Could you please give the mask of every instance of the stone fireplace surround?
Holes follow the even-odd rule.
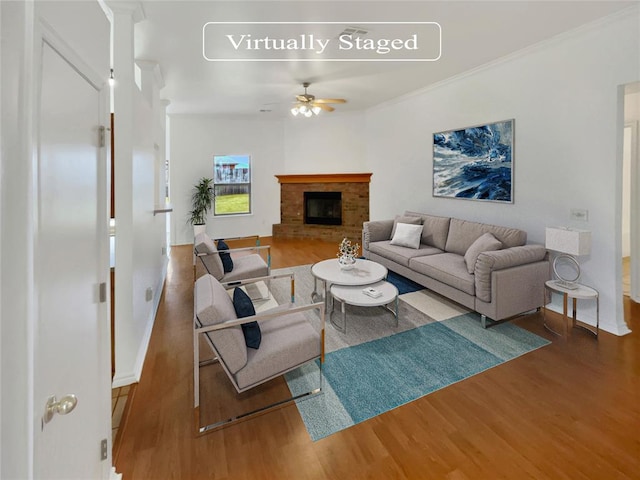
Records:
[[[272,234],[274,238],[306,238],[340,242],[345,237],[354,242],[360,243],[363,222],[369,221],[369,189],[371,173],[345,173],[341,174],[308,174],[276,175],[281,186],[280,214],[282,223],[273,225]],[[304,224],[304,192],[342,192],[342,225],[320,225]]]

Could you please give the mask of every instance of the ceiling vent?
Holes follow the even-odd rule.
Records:
[[[360,37],[366,35],[369,31],[361,27],[349,26],[348,26],[338,35],[337,39],[344,35],[347,35],[353,37]]]

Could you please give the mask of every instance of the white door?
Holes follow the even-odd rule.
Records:
[[[94,479],[107,478],[111,460],[109,339],[107,303],[99,290],[107,291],[108,268],[105,149],[99,143],[100,127],[105,124],[104,90],[80,60],[55,42],[43,41],[41,47],[40,95],[36,115],[37,148],[35,163],[35,240],[34,263],[35,304],[37,319],[35,335],[34,416],[34,478]],[[45,422],[45,404],[52,395],[59,401],[69,394],[75,395],[78,403],[69,414],[54,413],[49,422]],[[102,440],[108,441],[104,459],[101,455]]]

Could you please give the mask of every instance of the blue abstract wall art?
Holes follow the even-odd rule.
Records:
[[[513,203],[513,163],[514,119],[455,130],[433,133],[433,196]]]

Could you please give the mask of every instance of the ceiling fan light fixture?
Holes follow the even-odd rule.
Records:
[[[332,112],[335,108],[328,104],[335,103],[346,103],[346,100],[337,98],[322,98],[316,99],[316,97],[307,93],[307,89],[310,83],[306,82],[302,84],[305,90],[304,94],[296,96],[296,101],[293,108],[291,108],[291,113],[295,116],[301,115],[303,117],[307,118],[319,115],[322,110]]]

